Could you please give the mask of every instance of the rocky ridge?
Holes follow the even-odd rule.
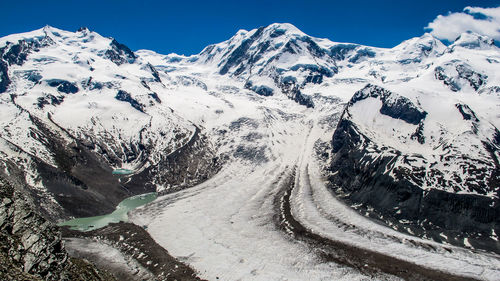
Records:
[[[328,169],[331,187],[354,208],[404,232],[446,243],[498,252],[499,161],[498,152],[500,141],[498,107],[500,78],[497,74],[500,58],[498,46],[478,34],[466,33],[448,47],[428,33],[389,49],[335,42],[306,35],[290,24],[273,24],[249,31],[242,30],[227,41],[209,46],[199,54],[188,57],[173,54],[167,56],[144,50],[133,52],[124,45],[87,29],[69,32],[50,27],[29,33],[5,37],[0,40],[1,59],[0,64],[0,159],[6,170],[8,165],[20,167],[16,174],[28,187],[24,194],[32,199],[42,216],[54,220],[108,213],[124,198],[136,194],[154,191],[165,194],[192,186],[212,177],[226,163],[241,163],[257,167],[294,154],[289,151],[278,151],[287,140],[280,137],[289,135],[291,121],[307,117],[304,122],[311,128],[317,124],[321,129],[316,143],[324,143],[322,154]],[[117,168],[132,171],[127,175],[112,175]]]
[[[87,261],[70,257],[66,251],[58,227],[35,213],[29,201],[21,191],[11,185],[2,175],[0,179],[0,276],[1,280],[116,280],[113,276],[106,272],[98,269],[92,264]]]

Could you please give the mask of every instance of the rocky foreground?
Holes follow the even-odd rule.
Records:
[[[4,177],[0,177],[0,280],[116,280],[111,274],[97,268],[91,263],[83,259],[70,257],[65,248],[59,228],[33,211],[33,207],[23,194],[9,183]]]

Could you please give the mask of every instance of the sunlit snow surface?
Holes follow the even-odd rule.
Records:
[[[130,218],[135,224],[147,226],[147,230],[158,243],[167,249],[175,256],[193,266],[203,278],[229,280],[362,280],[373,278],[364,275],[351,268],[324,262],[305,244],[295,241],[276,227],[275,220],[278,212],[274,201],[286,177],[297,168],[297,184],[292,195],[292,213],[299,221],[312,231],[326,237],[371,249],[422,265],[487,280],[496,280],[500,273],[500,262],[496,256],[479,254],[452,247],[453,253],[444,250],[441,245],[402,234],[374,223],[342,204],[327,190],[315,159],[313,149],[317,141],[329,141],[331,134],[330,124],[324,120],[336,123],[343,107],[341,100],[322,105],[322,110],[307,109],[287,99],[252,97],[247,92],[207,94],[194,89],[186,89],[169,93],[172,108],[184,117],[191,120],[201,122],[217,142],[221,152],[230,155],[230,159],[221,172],[207,182],[181,192],[161,197],[152,203],[132,213]],[[266,160],[238,158],[234,151],[240,145],[251,147],[264,147]],[[438,249],[435,253],[413,245],[411,240],[429,243]],[[357,226],[354,231],[344,231],[332,218]],[[389,280],[394,277],[380,275],[374,279]],[[218,79],[218,83],[231,85],[231,80]],[[232,130],[219,136],[220,129],[227,129],[232,125]],[[248,135],[259,135],[257,139],[247,140]],[[243,120],[238,126],[234,126],[234,120]],[[205,82],[214,80],[201,77]]]
[[[141,49],[135,63],[116,65],[102,55],[112,40],[88,31],[73,33],[50,28],[2,38],[0,46],[22,38],[42,38],[47,33],[56,43],[31,54],[25,65],[8,67],[13,82],[9,94],[17,94],[16,103],[50,125],[48,115],[68,132],[84,140],[93,139],[108,145],[109,151],[119,151],[122,144],[135,144],[141,136],[152,143],[153,150],[148,160],[152,163],[182,145],[198,127],[214,146],[223,164],[222,170],[204,183],[179,192],[163,196],[129,214],[129,220],[145,227],[154,239],[174,256],[192,266],[203,278],[229,280],[392,280],[391,276],[367,276],[354,269],[320,259],[315,251],[277,227],[279,218],[276,200],[288,177],[295,175],[295,185],[290,199],[292,216],[310,231],[327,238],[370,249],[424,266],[485,280],[500,280],[500,261],[498,256],[436,243],[402,234],[368,220],[340,202],[327,190],[321,168],[313,148],[323,145],[327,148],[345,105],[356,92],[370,82],[404,96],[428,112],[424,134],[428,141],[424,146],[408,136],[417,126],[380,114],[380,101],[369,97],[350,108],[351,117],[361,131],[376,142],[406,153],[417,153],[430,158],[440,156],[442,145],[453,143],[458,153],[481,159],[484,149],[479,145],[482,139],[490,138],[494,127],[500,127],[500,97],[499,93],[479,94],[460,79],[461,92],[453,92],[435,77],[434,68],[460,59],[488,75],[488,86],[500,85],[498,48],[481,47],[480,53],[457,45],[448,48],[429,35],[409,40],[392,49],[384,49],[353,45],[356,51],[367,55],[334,61],[326,55],[312,56],[306,47],[295,47],[296,57],[282,51],[289,39],[304,38],[304,34],[289,25],[271,25],[249,50],[254,52],[260,43],[270,39],[269,50],[244,69],[241,76],[218,75],[219,67],[228,61],[228,50],[241,44],[258,31],[241,31],[228,41],[209,47],[198,56],[186,57],[173,54],[165,56]],[[37,139],[27,136],[32,125],[29,115],[15,106],[7,93],[0,95],[0,124],[3,128],[0,143],[0,157],[21,163],[26,171],[26,182],[42,194],[45,190],[26,155],[12,148],[12,143],[54,167],[54,158]],[[268,74],[279,68],[302,83],[307,73],[289,69],[310,64],[327,67],[338,67],[339,72],[318,84],[308,84],[300,91],[314,100],[315,108],[307,108],[282,95]],[[64,95],[46,84],[46,79],[65,79],[79,86],[81,92],[64,96],[63,104],[37,107],[38,98]],[[470,134],[471,124],[466,122],[454,106],[458,103],[469,104],[481,121],[477,137]],[[144,113],[133,108],[128,103],[115,100],[118,89],[125,89],[144,106]],[[264,97],[244,88],[246,78],[259,85],[268,86],[277,92],[274,96]],[[457,161],[438,168],[446,175],[459,172],[461,163]],[[314,38],[315,43],[325,50],[345,44]],[[40,84],[22,78],[30,71],[38,72],[44,77]],[[151,63],[159,72],[163,82],[154,82],[146,63]],[[133,171],[140,166],[139,160],[129,162],[117,167]],[[105,85],[101,90],[87,87],[89,78]],[[186,139],[176,140],[173,131],[181,132]],[[418,243],[431,244],[436,250],[419,247]],[[51,125],[50,130],[66,136],[57,126]],[[162,102],[158,103],[149,97],[154,91]],[[168,191],[168,187],[157,186],[158,191]],[[270,59],[281,53],[278,58],[267,64]],[[147,81],[149,89],[142,85],[141,81]],[[464,193],[475,193],[469,190],[459,190]],[[343,223],[352,226],[345,230]]]
[[[239,134],[258,133],[264,137],[259,143],[266,147],[267,162],[254,163],[243,161],[236,161],[227,166],[217,175],[205,183],[182,192],[162,197],[146,207],[131,215],[133,222],[139,225],[148,225],[147,230],[159,244],[165,247],[175,256],[193,266],[203,278],[214,280],[218,277],[223,280],[366,280],[366,277],[349,268],[330,263],[324,263],[306,246],[296,242],[275,227],[276,207],[274,201],[285,177],[291,171],[303,154],[302,150],[309,135],[310,124],[298,107],[297,116],[286,122],[277,113],[280,107],[278,102],[251,103],[247,101],[247,106],[259,122],[259,129],[245,128],[234,135],[228,136],[230,144]],[[240,112],[241,116],[248,116],[247,112]],[[293,103],[284,101],[290,106],[296,107]],[[254,141],[244,145],[257,145]],[[239,119],[236,114],[230,118]],[[234,97],[226,97],[232,102]]]

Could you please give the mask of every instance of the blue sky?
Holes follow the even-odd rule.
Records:
[[[307,1],[264,1],[260,0],[252,1],[149,1],[107,0],[74,1],[70,0],[62,1],[49,0],[45,1],[1,0],[2,22],[0,26],[0,36],[39,29],[47,24],[62,29],[74,31],[83,25],[103,35],[112,37],[134,49],[149,49],[165,54],[173,52],[188,55],[198,53],[207,45],[227,40],[240,29],[251,29],[277,22],[290,22],[309,35],[341,42],[350,42],[381,47],[391,47],[409,38],[422,35],[425,27],[439,15],[461,12],[466,6],[499,7],[498,1],[423,0],[419,1],[358,1],[354,0],[332,1],[311,0]]]

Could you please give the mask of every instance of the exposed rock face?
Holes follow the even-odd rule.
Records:
[[[158,72],[154,67],[154,66],[149,63],[147,64],[149,65],[147,65],[151,71],[152,74],[154,78],[154,81],[157,82],[161,83],[162,82]]]
[[[456,106],[459,111],[462,115],[464,120],[470,120],[474,122],[478,122],[479,120],[474,112],[468,105],[464,104],[457,103]]]
[[[133,99],[130,94],[123,90],[119,90],[115,97],[115,99],[129,103],[131,106],[141,112],[144,112],[144,105],[140,104],[137,100]]]
[[[158,97],[157,93],[153,92],[151,93],[149,93],[148,96],[149,96],[153,99],[158,103],[162,103],[161,99]]]
[[[106,57],[116,64],[116,65],[120,65],[126,63],[132,63],[136,60],[136,55],[125,45],[118,42],[117,42],[114,38],[110,44],[111,49],[108,49],[105,53]]]
[[[0,177],[0,278],[4,280],[115,280],[112,276],[99,270],[92,265],[82,260],[70,258],[65,250],[61,235],[57,227],[34,212],[24,195],[15,188],[2,177]]]
[[[382,106],[380,109],[380,113],[396,119],[400,119],[408,123],[416,125],[420,123],[425,117],[427,113],[415,105],[407,98],[393,93],[375,85],[368,84],[365,88],[355,93],[348,105],[352,105],[356,102],[371,97],[380,99],[382,102]]]
[[[14,65],[22,65],[26,60],[29,53],[34,51],[38,51],[38,48],[45,47],[54,43],[49,37],[46,36],[41,38],[36,38],[33,40],[28,42],[24,40],[19,40],[17,43],[7,42],[6,46],[0,48],[0,93],[5,92],[11,81],[10,82],[8,71],[9,66]]]
[[[353,63],[357,63],[364,59],[365,58],[371,58],[375,57],[375,52],[371,50],[368,48],[363,48],[357,50],[356,54],[349,59],[349,62]]]
[[[37,174],[36,180],[43,183],[45,193],[33,188],[28,194],[40,207],[40,213],[53,220],[66,219],[70,217],[84,217],[104,214],[112,212],[118,203],[129,196],[150,192],[159,191],[172,186],[177,188],[186,187],[207,179],[218,170],[220,164],[208,144],[208,140],[197,128],[191,137],[181,132],[174,131],[176,140],[184,144],[173,151],[164,150],[162,155],[155,155],[156,146],[145,138],[147,131],[144,127],[140,133],[142,138],[139,143],[125,142],[115,139],[106,139],[106,144],[92,135],[84,138],[75,136],[59,127],[57,123],[53,122],[49,113],[49,124],[33,115],[27,113],[33,125],[30,135],[41,142],[54,158],[54,165],[50,165],[38,158],[31,156],[20,147],[11,143],[7,145],[14,150],[27,155],[30,169],[34,169]],[[144,163],[139,172],[124,176],[112,175],[113,165],[120,165],[121,161],[136,161]],[[26,171],[17,171],[19,179],[26,179]]]
[[[2,93],[6,91],[8,86],[10,83],[10,81],[8,75],[8,66],[6,62],[2,60],[0,60],[0,93]]]
[[[296,102],[309,108],[313,108],[314,107],[314,103],[311,98],[311,97],[305,95],[300,91],[300,87],[292,80],[286,80],[283,82],[278,84],[282,91],[288,98],[293,100]],[[317,77],[323,77],[321,76],[314,76]]]
[[[249,81],[245,84],[245,88],[251,90],[259,95],[264,96],[272,96],[274,93],[273,89],[267,86],[263,85],[252,85],[254,84],[250,81]]]
[[[177,150],[165,155],[160,155],[157,163],[146,168],[139,173],[130,178],[127,185],[136,186],[144,186],[144,188],[152,191],[156,190],[160,192],[168,191],[173,192],[172,188],[181,189],[200,183],[208,179],[218,171],[222,164],[211,149],[207,147],[208,143],[207,137],[202,134],[197,127],[195,131],[186,144]]]
[[[78,87],[74,84],[70,82],[63,80],[57,79],[53,79],[48,81],[47,80],[48,85],[52,87],[57,87],[57,90],[63,93],[70,94],[70,93],[73,94],[78,92],[79,91]]]
[[[216,63],[216,59],[220,59],[215,67],[219,69],[219,74],[232,76],[245,81],[244,87],[262,96],[270,96],[282,93],[292,100],[309,108],[314,107],[312,99],[300,91],[308,84],[322,84],[325,78],[330,78],[338,72],[333,56],[328,49],[321,46],[311,37],[304,34],[291,25],[285,24],[274,24],[266,27],[262,27],[251,32],[241,32],[226,42],[205,48],[203,52],[199,54],[199,59],[206,63]],[[300,62],[288,58],[303,56],[308,59]]]
[[[403,220],[409,221],[404,225],[395,226],[402,231],[409,229],[417,235],[423,235],[439,240],[447,240],[439,237],[439,233],[443,233],[449,237],[456,239],[447,241],[453,244],[464,245],[462,239],[471,234],[477,241],[469,238],[469,242],[477,247],[499,252],[500,245],[493,240],[486,238],[494,228],[497,233],[500,222],[500,205],[498,200],[480,196],[450,193],[435,189],[425,191],[409,180],[418,181],[424,172],[416,170],[397,169],[393,172],[394,176],[387,174],[384,170],[399,158],[407,158],[398,151],[391,151],[390,156],[375,158],[368,156],[372,148],[370,140],[358,132],[355,125],[349,121],[342,120],[333,136],[333,143],[335,155],[330,167],[336,174],[329,179],[350,202],[363,204],[362,209],[373,207],[377,210],[378,218],[396,225]]]
[[[330,55],[336,60],[340,61],[346,59],[347,55],[351,53],[354,50],[360,46],[356,44],[338,44],[330,48]]]
[[[231,52],[226,62],[221,68],[219,72],[222,75],[227,74],[230,69],[238,67],[235,73],[237,75],[241,73],[244,69],[246,60],[250,59],[252,57],[247,52],[251,46],[261,35],[265,27],[260,27],[250,38],[243,40],[239,46]],[[264,45],[259,48],[261,52],[265,51],[266,47]]]
[[[485,84],[488,77],[487,75],[479,73],[473,70],[468,64],[454,61],[443,64],[443,66],[439,66],[435,68],[435,79],[442,80],[444,84],[450,88],[451,90],[456,92],[462,89],[464,85],[468,85],[477,91]]]
[[[435,164],[427,165],[432,161],[429,155],[409,154],[376,140],[366,134],[366,130],[352,116],[352,108],[358,102],[370,97],[382,100],[380,113],[415,125],[418,131],[410,138],[425,138],[422,132],[425,123],[426,113],[408,99],[376,86],[369,85],[356,93],[348,104],[333,136],[332,142],[333,156],[330,168],[332,172],[330,179],[333,188],[348,201],[364,212],[375,209],[370,215],[388,223],[396,229],[458,245],[464,245],[463,239],[468,237],[468,242],[476,247],[500,253],[500,243],[489,235],[500,230],[500,201],[495,197],[455,193],[452,189],[466,188],[477,190],[477,194],[486,194],[487,190],[498,192],[498,175],[499,167],[492,153],[488,169],[480,166],[487,162],[476,163],[464,156],[456,156],[461,158],[454,158],[451,144],[447,155],[441,157],[441,163],[451,164],[457,159],[464,159],[461,165],[464,174],[469,174],[471,178],[465,182],[455,182],[447,181],[443,172],[435,168]],[[477,116],[467,105],[456,104],[456,108],[467,122],[471,122],[471,133],[477,132]],[[483,141],[486,151],[496,151],[495,140]],[[484,186],[479,187],[472,178],[484,179]],[[427,145],[423,139],[418,143]],[[442,186],[449,186],[449,192]],[[432,188],[422,188],[429,185]]]
[[[46,105],[57,105],[61,104],[64,100],[64,96],[56,96],[49,94],[48,94],[44,97],[40,97],[37,99],[38,103],[37,104],[40,109],[41,109]]]

